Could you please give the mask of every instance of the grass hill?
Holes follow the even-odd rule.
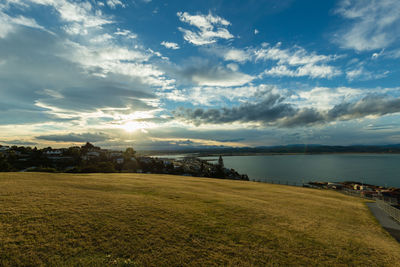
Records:
[[[351,265],[370,266],[400,266],[400,245],[381,228],[371,214],[362,200],[334,192],[294,187],[249,182],[148,174],[78,174],[12,173],[0,173],[0,266],[16,265],[87,266],[99,266],[110,265],[129,266],[234,265],[238,266],[295,265],[347,266]]]

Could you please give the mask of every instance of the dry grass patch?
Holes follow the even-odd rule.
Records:
[[[104,266],[113,264],[130,266],[229,265],[245,266],[252,265],[282,265],[393,266],[400,265],[400,245],[379,226],[361,199],[354,198],[334,192],[248,182],[161,175],[127,174],[88,174],[84,175],[29,173],[1,173],[0,178],[0,265]]]

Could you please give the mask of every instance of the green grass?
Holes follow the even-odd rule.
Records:
[[[400,245],[379,226],[362,200],[340,194],[335,192],[249,182],[160,175],[128,174],[80,174],[0,173],[0,266],[30,265],[69,266],[103,266],[108,265],[131,266],[174,266],[191,265],[200,266],[226,265],[245,266],[285,265],[355,266],[400,266]]]

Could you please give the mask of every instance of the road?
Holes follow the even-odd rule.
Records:
[[[399,243],[400,241],[400,224],[398,223],[385,212],[381,209],[378,207],[376,203],[367,203],[367,205],[373,214],[385,230],[389,232]]]

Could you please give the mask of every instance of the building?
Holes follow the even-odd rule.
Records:
[[[58,156],[62,155],[62,151],[57,149],[53,150],[48,150],[44,153],[48,156]]]
[[[123,164],[124,162],[124,158],[120,157],[122,158],[116,158],[115,161],[117,164]]]

